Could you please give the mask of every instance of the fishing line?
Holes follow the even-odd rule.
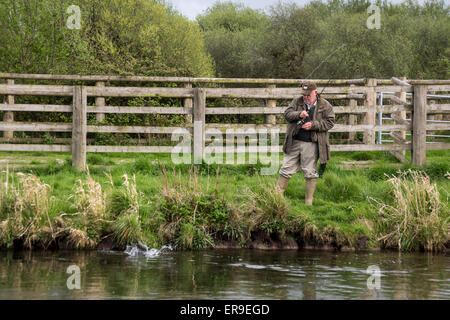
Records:
[[[320,66],[324,63],[333,55],[342,48],[346,46],[348,44],[344,44],[338,48],[329,55],[323,60],[320,63],[306,78],[307,79],[309,79],[316,70],[320,68]]]

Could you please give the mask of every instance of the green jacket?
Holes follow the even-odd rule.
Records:
[[[329,130],[333,128],[335,120],[335,115],[331,105],[326,99],[319,98],[315,109],[312,124],[311,134],[313,142],[318,142],[320,163],[327,163],[330,158]],[[288,123],[285,141],[283,147],[283,153],[289,153],[293,143],[293,138],[301,127],[296,124],[300,119],[300,113],[304,110],[306,110],[305,106],[303,102],[303,97],[298,97],[293,100],[285,111],[284,116]]]

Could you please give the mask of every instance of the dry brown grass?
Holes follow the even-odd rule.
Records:
[[[7,232],[8,232],[7,228],[8,226],[8,222],[9,221],[5,220],[1,222],[0,223],[0,241],[1,241],[7,237]]]
[[[88,170],[86,180],[78,179],[73,187],[74,193],[68,197],[73,203],[73,207],[77,212],[73,214],[66,214],[67,218],[56,221],[61,225],[60,232],[65,232],[66,236],[66,240],[69,246],[78,249],[90,249],[94,247],[99,240],[103,227],[104,223],[110,223],[107,219],[106,194],[103,190],[101,184],[93,179]],[[85,231],[83,230],[89,230],[89,233]],[[68,227],[64,227],[67,223]]]
[[[425,174],[417,171],[410,170],[402,173],[397,177],[393,177],[388,180],[391,184],[392,188],[394,203],[390,205],[380,201],[374,200],[377,206],[380,218],[380,223],[378,227],[379,236],[378,240],[382,243],[384,247],[393,248],[397,248],[405,251],[416,250],[421,248],[427,251],[437,251],[443,248],[445,242],[449,235],[449,221],[450,215],[448,206],[440,200],[440,195],[436,184],[430,182],[430,178]]]
[[[74,207],[78,210],[78,213],[99,219],[103,219],[106,215],[106,195],[102,190],[102,186],[92,178],[88,170],[88,174],[85,183],[80,179],[76,181],[74,188],[74,194],[68,198],[73,198],[74,203]]]
[[[71,247],[78,249],[90,249],[95,248],[97,242],[90,238],[89,238],[86,232],[75,228],[69,228],[67,231],[67,236],[66,238],[67,244]]]
[[[7,218],[1,222],[0,233],[1,240],[11,243],[15,239],[19,239],[23,241],[24,246],[31,249],[35,243],[40,242],[43,246],[48,246],[51,242],[55,240],[55,231],[49,214],[51,198],[51,189],[49,185],[42,182],[39,178],[32,174],[17,173],[16,176],[7,169],[1,184],[1,195],[0,206],[3,216]]]
[[[135,214],[139,215],[139,208],[140,198],[143,196],[137,191],[136,184],[136,178],[134,174],[130,180],[128,176],[129,175],[125,174],[121,177],[125,179],[124,180],[123,186],[124,185],[126,189],[126,194],[129,200],[129,205],[128,209],[125,213],[131,214]]]

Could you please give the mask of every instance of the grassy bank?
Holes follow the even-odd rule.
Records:
[[[427,166],[421,169],[399,164],[386,152],[334,153],[323,178],[319,180],[313,208],[304,205],[305,184],[301,173],[296,174],[291,180],[285,197],[273,191],[278,176],[260,176],[260,170],[265,165],[173,165],[169,155],[88,154],[89,173],[78,173],[71,168],[70,154],[16,153],[12,156],[4,152],[3,157],[9,161],[2,163],[0,205],[0,242],[2,247],[51,248],[93,248],[105,246],[119,249],[139,241],[156,248],[169,243],[180,249],[197,249],[215,246],[225,242],[250,247],[310,246],[343,249],[391,248],[406,251],[419,250],[442,251],[449,240],[449,216],[448,197],[450,189],[449,168],[450,150],[430,151],[427,155]]]

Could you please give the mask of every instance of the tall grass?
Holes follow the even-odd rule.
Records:
[[[116,241],[119,246],[124,246],[128,244],[136,244],[142,241],[143,236],[142,235],[141,225],[138,212],[123,213],[115,222],[113,227],[114,235]]]
[[[136,182],[136,177],[134,174],[130,179],[126,173],[122,177],[124,181],[121,187],[112,192],[109,204],[109,210],[114,221],[112,227],[114,238],[119,246],[124,246],[128,244],[136,244],[139,242],[146,242],[143,235],[141,223],[140,211],[143,195],[137,191]],[[115,186],[112,179],[110,176],[110,181],[113,187]]]
[[[87,216],[89,218],[104,218],[106,214],[106,196],[102,189],[101,184],[95,181],[88,172],[86,181],[84,182],[80,179],[76,181],[74,193],[70,198],[73,197],[74,201],[74,206],[80,214]]]
[[[32,174],[17,173],[16,176],[7,169],[2,178],[0,194],[0,215],[1,219],[0,230],[0,241],[5,245],[9,247],[13,244],[14,240],[21,240],[26,247],[31,248],[35,243],[40,242],[47,246],[55,239],[55,232],[49,212],[52,200],[50,196],[51,188],[48,184],[43,183],[39,178]]]
[[[183,181],[181,177],[181,172],[172,171],[171,182],[165,168],[162,173],[163,179],[163,188],[161,192],[161,197],[158,203],[158,211],[161,215],[164,221],[160,226],[158,232],[162,239],[170,242],[174,242],[177,248],[184,249],[196,249],[209,247],[213,245],[212,239],[214,234],[230,227],[228,223],[229,214],[232,209],[226,204],[227,184],[224,192],[220,193],[218,187],[220,172],[220,168],[217,168],[214,189],[210,188],[210,178],[209,174],[206,186],[200,182],[198,171],[195,166],[188,176],[187,181]],[[234,234],[232,230],[229,234]]]
[[[248,233],[257,230],[261,230],[269,234],[276,232],[283,232],[287,226],[288,203],[283,194],[271,183],[264,183],[259,176],[259,183],[257,188],[252,189],[248,188],[244,190],[247,195],[248,201],[243,207],[243,214],[247,217]]]
[[[439,192],[436,184],[431,182],[429,176],[422,172],[409,170],[401,173],[397,176],[392,177],[387,181],[391,184],[393,195],[394,203],[391,205],[378,200],[374,200],[378,210],[380,220],[378,226],[379,240],[385,248],[397,248],[403,251],[408,251],[422,249],[428,251],[436,251],[442,249],[446,241],[449,237],[449,224],[450,214],[448,206],[441,201]]]
[[[68,222],[69,226],[66,230],[68,244],[72,247],[79,249],[86,249],[93,248],[100,241],[100,237],[105,224],[110,223],[107,219],[106,199],[106,195],[102,188],[101,184],[95,181],[91,176],[88,169],[86,180],[78,179],[73,187],[74,193],[68,197],[74,202],[72,206],[76,211],[75,213],[68,215],[70,218]]]

